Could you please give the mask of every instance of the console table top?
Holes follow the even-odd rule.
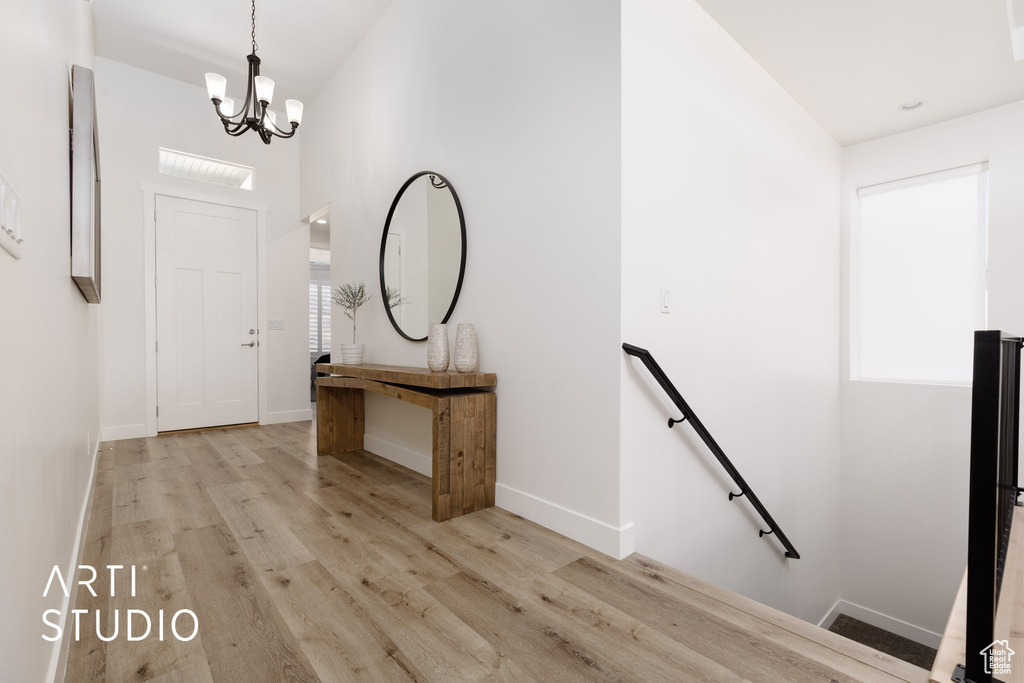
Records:
[[[437,389],[476,388],[495,387],[497,382],[495,373],[461,373],[454,371],[438,373],[432,372],[427,368],[397,366],[378,364],[369,364],[351,365],[328,363],[319,363],[316,371],[344,377],[352,377],[393,384]]]

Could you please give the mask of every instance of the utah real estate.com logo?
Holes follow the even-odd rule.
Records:
[[[1011,658],[1015,653],[1009,646],[1008,640],[996,640],[979,653],[985,658],[985,665],[984,669],[986,674],[1001,675],[1011,675]]]
[[[199,628],[197,615],[191,609],[180,609],[171,616],[168,624],[165,618],[165,610],[161,609],[153,616],[141,609],[127,609],[123,620],[120,608],[106,611],[95,609],[95,634],[101,641],[108,642],[115,640],[121,632],[129,641],[141,641],[155,634],[161,642],[170,637],[182,642],[191,641],[198,633]],[[52,642],[62,640],[64,629],[61,611],[56,609],[47,609],[42,616],[43,624],[54,631],[53,635],[43,634],[42,639]],[[92,585],[98,577],[97,569],[88,565],[79,565],[78,585],[85,588],[94,598],[98,596]],[[58,566],[54,565],[42,595],[46,598],[56,579],[64,596],[70,598],[70,590]],[[90,626],[89,610],[72,609],[75,641],[80,641],[83,621],[87,630]],[[117,582],[118,570],[126,570],[125,565],[108,565],[104,568],[110,572],[110,598],[117,597]],[[137,570],[135,565],[129,565],[129,593],[132,598],[136,597],[136,586]],[[81,575],[89,571],[90,577],[85,580]],[[142,565],[142,571],[148,571],[148,565]],[[169,626],[170,635],[165,633],[165,626]],[[189,620],[193,631],[188,634]],[[179,619],[187,614],[191,619]],[[112,628],[109,622],[112,618]]]

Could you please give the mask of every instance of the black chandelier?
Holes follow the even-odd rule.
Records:
[[[272,137],[291,138],[301,122],[303,103],[293,99],[285,100],[287,118],[290,125],[290,130],[283,130],[277,126],[276,113],[267,109],[271,103],[275,85],[272,79],[260,75],[260,59],[256,54],[258,46],[255,37],[255,0],[252,0],[252,52],[248,57],[248,76],[245,100],[240,110],[235,114],[235,100],[226,96],[226,78],[216,73],[207,73],[205,77],[209,95],[222,122],[227,133],[232,136],[239,136],[251,129],[257,132],[265,144],[270,144]]]

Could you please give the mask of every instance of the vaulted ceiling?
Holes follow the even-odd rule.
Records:
[[[760,0],[696,0],[700,5],[839,142],[845,145],[892,134],[1024,99],[1024,62],[1015,62],[1011,34],[1015,30],[1008,7],[1024,4],[1021,0]],[[909,110],[899,110],[902,104],[924,101],[922,106]],[[1024,22],[1024,5],[1015,13]]]
[[[1015,62],[1011,36],[1018,23],[1024,23],[1024,0],[697,0],[702,7],[842,145],[876,138],[1024,99],[1024,62]],[[226,75],[230,95],[241,96],[250,38],[251,0],[93,0],[98,54],[203,87],[207,70]],[[257,38],[265,74],[278,82],[277,102],[291,97],[310,102],[389,4],[391,0],[257,0]],[[899,110],[900,105],[920,100],[925,104],[913,110]],[[1010,15],[1017,4],[1017,23]]]
[[[99,55],[180,80],[205,87],[204,73],[214,71],[228,78],[228,94],[237,97],[244,96],[246,57],[251,51],[252,0],[92,0],[96,29],[96,50]],[[256,40],[264,74],[277,82],[275,102],[293,98],[310,102],[383,12],[391,0],[256,0]]]

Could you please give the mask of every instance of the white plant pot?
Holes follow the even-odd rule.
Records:
[[[342,364],[351,365],[357,365],[363,363],[365,344],[345,344],[341,344]]]

